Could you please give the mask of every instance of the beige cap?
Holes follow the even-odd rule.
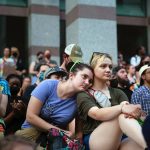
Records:
[[[150,68],[150,67],[147,63],[147,65],[142,66],[139,71],[139,73],[140,77],[141,77],[144,71]]]
[[[65,49],[64,53],[65,52],[68,56],[69,54],[70,59],[74,62],[78,61],[82,62],[83,61],[82,58],[83,54],[81,48],[76,44],[69,44]]]

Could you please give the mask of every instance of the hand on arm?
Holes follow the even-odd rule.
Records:
[[[15,102],[11,103],[12,109],[12,111],[8,114],[6,115],[8,116],[5,116],[4,120],[6,124],[10,124],[9,123],[11,124],[11,122],[14,118],[14,117],[18,116],[16,117],[21,116],[19,117],[25,116],[26,110],[26,105],[20,100],[17,102]]]
[[[25,115],[27,106],[26,105],[22,100],[18,100],[18,101],[13,103],[12,106],[14,113],[17,114]]]
[[[133,118],[138,119],[141,115],[142,112],[141,105],[137,104],[133,105],[135,104],[126,104],[122,106],[122,113],[126,115],[124,116],[128,118]]]

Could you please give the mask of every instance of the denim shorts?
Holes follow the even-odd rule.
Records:
[[[83,143],[85,146],[85,150],[90,150],[89,145],[89,140],[91,133],[89,134],[84,134],[83,137]]]

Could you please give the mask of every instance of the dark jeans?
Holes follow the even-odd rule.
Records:
[[[148,150],[150,150],[150,115],[148,115],[143,124],[142,129],[143,135],[147,144],[148,148]]]
[[[85,150],[90,150],[89,145],[89,139],[91,134],[86,134],[84,135],[83,136],[83,143],[85,146]]]

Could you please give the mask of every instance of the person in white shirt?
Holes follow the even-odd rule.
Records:
[[[137,66],[140,64],[141,60],[142,57],[145,56],[146,50],[145,52],[145,47],[143,46],[139,46],[136,50],[136,54],[135,55],[131,57],[130,62],[130,64],[136,67]]]

